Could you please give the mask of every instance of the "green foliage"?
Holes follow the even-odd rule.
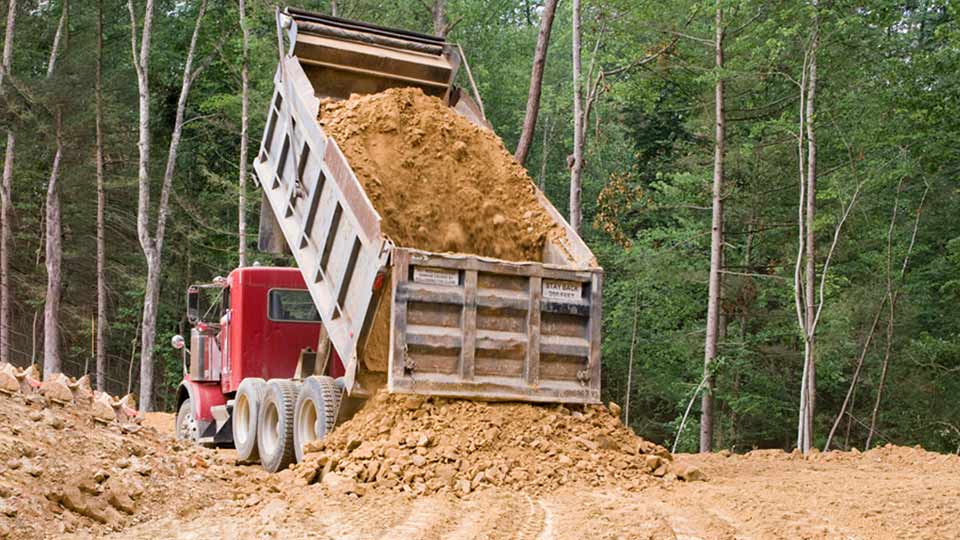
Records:
[[[957,175],[960,165],[960,27],[956,5],[946,2],[795,3],[725,0],[725,69],[713,68],[714,1],[590,0],[584,9],[584,87],[598,89],[589,120],[584,185],[584,236],[605,269],[603,397],[624,404],[629,394],[630,426],[646,437],[672,445],[682,416],[702,377],[713,150],[713,84],[720,77],[726,82],[727,137],[721,359],[716,363],[717,445],[741,451],[756,447],[790,447],[794,439],[802,350],[794,303],[793,272],[796,258],[798,81],[815,14],[820,20],[822,37],[817,117],[820,173],[816,220],[819,274],[840,216],[862,182],[859,198],[839,237],[824,288],[825,303],[817,338],[817,443],[821,445],[847,391],[855,364],[891,277],[899,296],[876,440],[955,451],[960,443],[960,317],[960,232]],[[19,3],[13,72],[33,94],[27,99],[5,82],[0,121],[20,132],[14,185],[13,288],[16,361],[30,361],[33,316],[43,305],[42,205],[53,147],[50,106],[64,106],[68,149],[64,170],[64,347],[67,372],[78,375],[90,358],[90,320],[94,313],[93,60],[96,2],[71,2],[69,47],[52,82],[43,77],[61,3],[55,0],[40,7]],[[167,346],[171,335],[185,330],[183,292],[188,284],[225,274],[236,265],[241,44],[236,1],[211,0],[200,38],[198,62],[207,63],[190,96],[165,249],[158,340],[161,403],[168,407],[182,370],[179,355]],[[105,27],[104,87],[107,160],[110,391],[126,392],[129,364],[135,357],[145,270],[136,235],[136,84],[130,56],[130,25],[124,0],[103,0]],[[449,0],[450,39],[462,43],[493,126],[511,151],[520,136],[541,0]],[[548,57],[540,119],[527,167],[560,211],[566,213],[569,175],[565,160],[572,151],[571,4],[560,2]],[[151,58],[153,177],[161,176],[197,1],[158,1]],[[252,147],[259,141],[277,58],[272,2],[249,1]],[[879,383],[888,315],[885,309],[867,355],[850,416],[841,425],[840,446],[862,446]],[[431,32],[432,18],[422,1],[339,0],[340,16]],[[681,450],[695,450],[700,411],[696,401],[678,442]],[[903,280],[899,276],[919,211],[919,227]],[[259,196],[251,187],[248,228],[255,227]],[[290,2],[309,9],[327,10],[328,1]],[[275,261],[270,255],[253,254],[263,264]],[[632,386],[626,385],[632,355]]]

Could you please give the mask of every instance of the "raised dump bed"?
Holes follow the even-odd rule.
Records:
[[[290,9],[281,18],[290,39],[290,49],[281,57],[261,148],[254,165],[265,198],[261,222],[261,247],[277,246],[281,236],[295,258],[322,319],[330,344],[345,364],[347,393],[363,398],[385,382],[390,391],[486,399],[586,403],[600,401],[601,270],[590,251],[533,183],[527,189],[541,219],[547,221],[551,232],[543,235],[537,261],[505,260],[496,257],[422,249],[426,245],[445,245],[404,236],[394,225],[396,206],[382,218],[339,144],[317,121],[322,98],[340,99],[411,86],[437,98],[479,126],[487,126],[479,106],[452,84],[461,60],[458,48],[438,38],[359,24]],[[380,202],[384,191],[398,187],[373,178],[381,188],[372,199]],[[425,226],[416,231],[421,237],[444,234]],[[366,159],[353,146],[353,159]]]

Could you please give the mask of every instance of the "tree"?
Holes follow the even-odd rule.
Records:
[[[724,37],[722,8],[719,0],[716,5],[714,50],[715,56],[715,64],[717,71],[715,85],[715,130],[712,196],[711,247],[708,293],[708,301],[704,358],[704,387],[701,405],[700,452],[711,452],[713,443],[714,403],[714,378],[711,372],[713,363],[716,357],[719,328],[721,284],[721,275],[723,256],[723,192],[725,137],[724,84],[722,72],[724,61]]]
[[[140,407],[148,412],[153,409],[154,350],[160,283],[161,259],[165,230],[169,209],[169,200],[184,120],[185,107],[192,84],[204,66],[193,70],[193,62],[202,21],[208,1],[201,0],[184,66],[181,87],[170,141],[158,208],[155,229],[152,235],[149,230],[150,196],[149,155],[150,138],[149,131],[150,95],[149,88],[149,57],[153,12],[153,0],[146,2],[141,44],[138,50],[136,34],[136,20],[132,0],[128,0],[128,9],[131,20],[131,42],[134,66],[137,73],[140,105],[139,120],[139,171],[138,182],[139,192],[137,218],[138,237],[147,263],[147,274],[143,305],[140,378]]]
[[[568,160],[570,171],[569,208],[569,222],[574,231],[580,231],[582,218],[581,197],[581,191],[585,138],[585,130],[581,88],[581,1],[573,0],[572,14],[573,20],[572,40],[573,56],[572,76],[573,82],[573,115],[574,131],[572,159]]]
[[[248,110],[249,104],[249,31],[246,20],[245,0],[239,0],[239,16],[242,35],[241,96],[241,130],[239,164],[239,178],[238,223],[239,245],[238,258],[240,267],[246,266],[246,186],[249,114]],[[331,9],[334,16],[336,11],[336,3],[332,2]]]
[[[12,233],[12,183],[16,136],[12,127],[8,127],[3,170],[0,185],[0,362],[10,360],[10,264],[10,256]],[[13,42],[17,4],[16,0],[8,0],[8,6],[2,60],[0,67],[0,97],[3,97],[4,91],[3,79],[5,74],[9,73],[12,67]]]
[[[105,269],[106,261],[105,238],[105,213],[106,201],[104,181],[103,103],[102,88],[103,53],[103,11],[102,0],[98,0],[97,4],[95,106],[95,128],[96,132],[95,153],[96,181],[97,188],[96,259],[97,291],[96,344],[96,386],[99,391],[106,391],[106,358],[107,342],[106,337],[107,315],[107,302]]]
[[[530,84],[523,126],[518,144],[515,153],[516,160],[522,165],[524,164],[532,144],[539,112],[544,68],[546,63],[547,53],[556,8],[558,0],[546,0],[541,17],[541,25],[537,41],[531,73]]]
[[[62,291],[62,241],[60,195],[60,185],[61,164],[64,152],[62,107],[56,104],[53,116],[56,146],[48,182],[46,200],[45,263],[47,274],[47,286],[44,307],[44,358],[43,369],[45,378],[62,370],[62,360],[60,354],[60,307]],[[64,0],[59,23],[54,38],[47,71],[47,81],[52,80],[61,51],[60,42],[66,40],[68,9],[68,1]]]

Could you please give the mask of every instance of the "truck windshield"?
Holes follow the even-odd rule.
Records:
[[[268,318],[273,321],[288,322],[320,322],[321,320],[308,290],[280,289],[273,289],[268,292]]]

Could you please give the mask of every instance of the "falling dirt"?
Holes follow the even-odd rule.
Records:
[[[319,122],[341,148],[382,219],[383,230],[397,245],[431,251],[468,253],[514,261],[541,261],[544,242],[557,226],[536,199],[534,184],[494,133],[475,125],[446,106],[437,98],[426,96],[420,89],[404,88],[337,101],[327,100],[321,103]]]
[[[619,419],[602,406],[589,406],[575,411],[564,407],[514,403],[490,403],[396,395],[380,391],[360,412],[325,439],[308,445],[306,460],[292,469],[291,480],[304,485],[320,481],[332,490],[359,494],[380,491],[400,491],[416,496],[441,492],[465,495],[482,487],[503,486],[520,492],[539,493],[567,485],[599,486],[618,485],[630,490],[643,489],[653,477],[677,477],[693,480],[703,479],[703,474],[695,468],[672,463],[673,459],[666,449],[637,437],[620,423]]]

